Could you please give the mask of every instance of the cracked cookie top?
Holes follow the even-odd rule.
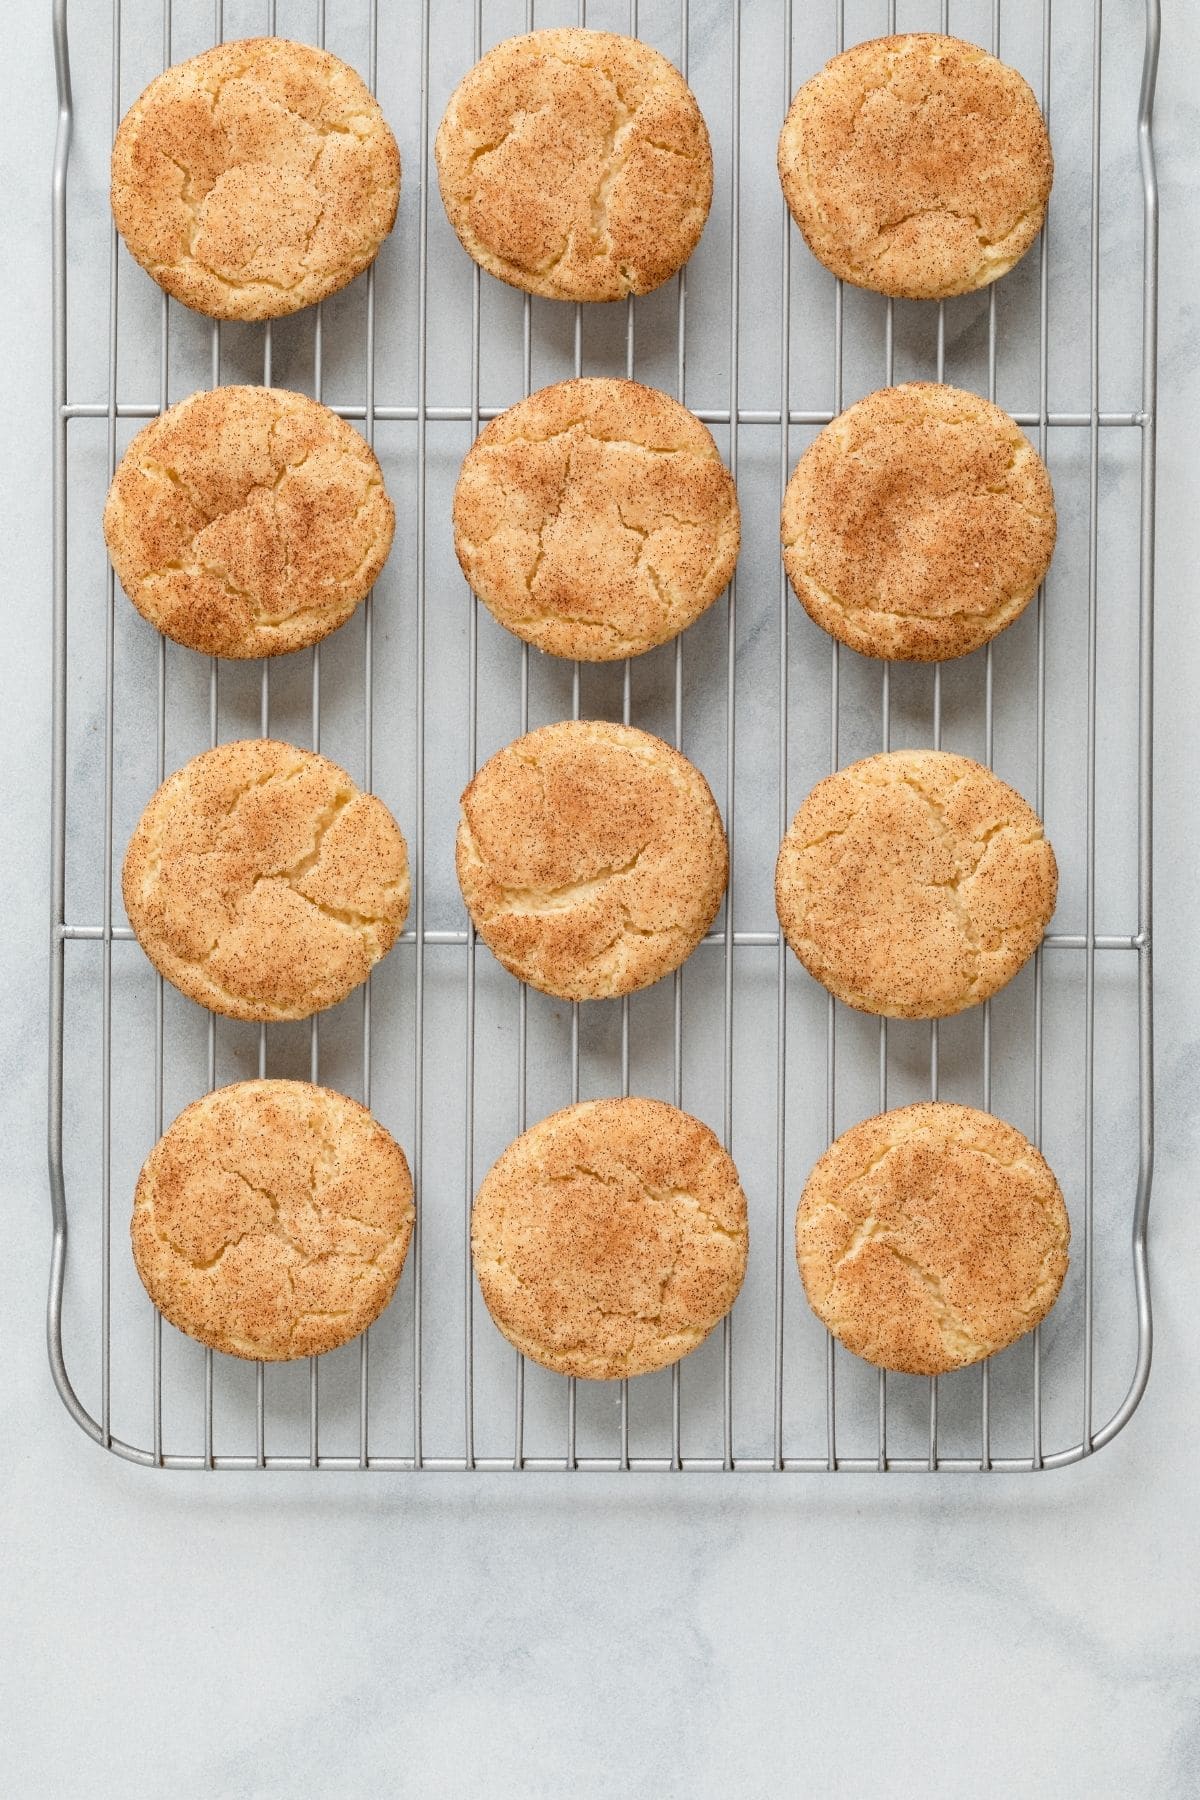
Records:
[[[123,897],[130,924],[150,960],[181,992],[214,1011],[245,1020],[270,1021],[305,1018],[344,999],[391,948],[403,925],[410,899],[406,841],[382,801],[359,790],[344,770],[322,756],[271,740],[241,740],[206,751],[169,777],[150,800],[130,840],[123,868]]]
[[[354,70],[324,50],[283,39],[258,37],[225,44],[166,70],[148,86],[122,119],[113,147],[111,196],[114,219],[132,255],[169,295],[214,318],[257,320],[286,315],[313,304],[346,285],[373,261],[396,219],[401,169],[395,140],[369,90]]]
[[[995,405],[969,392],[938,384],[917,382],[873,392],[843,412],[822,430],[800,459],[785,492],[781,522],[784,563],[793,588],[815,623],[862,654],[890,659],[939,660],[972,652],[1014,621],[1037,590],[1049,565],[1057,533],[1053,493],[1045,466],[1013,419]]]
[[[1041,229],[1054,171],[1047,129],[1032,91],[1019,73],[969,42],[936,34],[909,34],[863,42],[834,58],[796,93],[777,145],[779,173],[788,207],[814,254],[836,275],[858,286],[908,298],[939,298],[977,289],[1005,274],[1023,255]]]
[[[672,638],[697,618],[729,584],[738,553],[741,528],[735,487],[707,427],[671,397],[630,380],[588,378],[557,383],[515,405],[485,426],[463,463],[454,498],[455,548],[468,583],[501,624],[537,648],[565,657],[601,662],[639,654]]]
[[[959,1105],[926,1101],[868,1119],[840,1136],[817,1162],[803,1190],[796,1219],[796,1255],[808,1301],[824,1324],[851,1352],[887,1369],[928,1376],[947,1372],[991,1356],[1037,1325],[1056,1301],[1068,1267],[1069,1221],[1059,1185],[1039,1151],[1016,1129],[990,1114]]]
[[[141,614],[168,637],[202,652],[236,659],[275,655],[315,643],[345,622],[377,579],[391,547],[395,516],[375,454],[357,431],[322,404],[294,392],[248,386],[228,386],[191,395],[136,434],[116,470],[104,511],[104,535],[119,581]]]
[[[483,268],[510,284],[544,297],[604,302],[655,289],[686,263],[698,243],[712,200],[712,157],[707,129],[694,96],[681,75],[661,54],[633,37],[567,27],[540,31],[502,41],[470,70],[450,99],[434,143],[440,188],[447,215],[465,249]]]
[[[515,975],[547,993],[571,1000],[611,998],[648,986],[681,964],[701,940],[718,911],[727,880],[728,854],[721,818],[705,778],[685,757],[657,737],[635,728],[601,721],[566,721],[541,728],[508,745],[485,763],[463,794],[455,861],[463,896],[478,933],[500,962]]]
[[[582,1103],[557,1112],[522,1135],[497,1160],[479,1188],[472,1213],[471,1254],[485,1302],[498,1328],[523,1354],[561,1374],[610,1380],[645,1373],[677,1361],[697,1346],[732,1307],[745,1274],[748,1240],[746,1201],[732,1160],[712,1131],[700,1121],[658,1100],[627,1098]]]
[[[941,1018],[980,1003],[1009,981],[1037,948],[1056,903],[1057,867],[1040,819],[1019,794],[983,766],[967,758],[935,750],[885,752],[850,765],[818,783],[798,810],[778,852],[775,887],[777,910],[788,943],[810,973],[846,1004],[867,1012],[902,1018]]]
[[[323,1353],[359,1335],[387,1306],[402,1272],[414,1221],[413,1188],[405,1153],[365,1107],[337,1092],[295,1080],[250,1080],[215,1090],[186,1108],[152,1149],[137,1181],[131,1227],[134,1260],[152,1301],[173,1325],[214,1349],[247,1358],[279,1361]]]

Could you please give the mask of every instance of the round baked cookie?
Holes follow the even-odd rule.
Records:
[[[735,485],[706,426],[671,397],[630,380],[584,378],[546,387],[487,424],[463,462],[454,498],[455,549],[470,586],[502,625],[539,649],[570,658],[601,662],[639,654],[674,637],[708,608],[729,583],[736,562],[741,528]]]
[[[928,749],[879,754],[848,766],[818,783],[798,810],[779,850],[775,884],[777,911],[788,943],[809,972],[844,1003],[866,1012],[901,1018],[935,1018],[957,1013],[988,998],[1009,981],[1037,948],[1056,903],[1057,867],[1041,821],[1020,795],[981,765],[965,757]]]
[[[376,581],[391,547],[395,516],[375,454],[357,431],[326,407],[298,393],[260,387],[230,386],[191,395],[137,433],[116,470],[104,511],[104,535],[119,581],[141,614],[165,635],[198,651],[235,659],[276,655],[315,643],[345,622]]]
[[[785,492],[781,524],[784,562],[791,584],[808,613],[821,628],[863,654],[888,659],[938,661],[972,652],[1014,621],[1037,590],[1049,565],[1057,533],[1053,493],[1045,466],[1013,419],[992,403],[966,391],[931,383],[917,382],[873,392],[826,425],[800,459]]]
[[[123,900],[134,932],[153,965],[185,995],[216,1012],[256,1022],[301,1019],[337,1003],[367,978],[373,965],[392,947],[403,925],[410,899],[406,841],[382,801],[359,790],[342,768],[314,753],[266,739],[230,742],[197,756],[168,778],[150,800],[129,842],[123,869]]]
[[[171,296],[215,318],[256,320],[285,315],[315,303],[343,287],[373,261],[395,220],[401,181],[397,144],[372,95],[354,70],[324,50],[279,38],[254,38],[224,44],[166,70],[136,100],[120,123],[113,148],[111,198],[116,225],[132,255]]]
[[[808,1300],[823,1324],[853,1353],[890,1370],[930,1376],[951,1371],[996,1353],[1040,1323],[1058,1297],[1068,1265],[1069,1221],[1058,1182],[1038,1150],[1013,1127],[988,1113],[964,1106],[927,1101],[865,1120],[837,1138],[813,1168],[800,1199],[796,1223],[797,1260]]]
[[[473,1204],[471,1239],[473,1262],[486,1305],[500,1331],[525,1355],[560,1374],[605,1380],[642,1374],[676,1362],[699,1344],[731,1308],[744,1278],[748,1245],[746,1201],[732,1160],[708,1126],[662,1101],[628,1097],[577,1104],[551,1115],[510,1144],[487,1174]]]
[[[471,69],[451,97],[437,134],[435,152],[441,192],[448,218],[467,252],[487,271],[513,285],[547,298],[605,302],[658,287],[687,262],[700,239],[712,198],[712,159],[707,127],[684,77],[661,54],[633,37],[566,27],[505,39]]]
[[[280,1361],[322,1353],[349,1341],[372,1323],[390,1301],[403,1268],[414,1221],[413,1188],[405,1153],[363,1105],[329,1089],[296,1080],[249,1080],[215,1090],[186,1108],[152,1149],[137,1180],[131,1228],[134,1262],[154,1304],[173,1325],[212,1348],[241,1357]]]
[[[973,44],[938,34],[908,34],[862,42],[833,59],[796,93],[779,138],[778,163],[785,199],[811,250],[834,274],[856,285],[903,298],[939,298],[978,289],[1007,272],[1028,249],[1041,227],[1053,177],[1053,161],[1046,126],[1032,91],[1019,73]]]
[[[611,998],[648,986],[683,963],[705,934],[718,911],[728,878],[728,851],[720,815],[704,776],[676,750],[643,730],[601,721],[566,721],[537,729],[498,752],[480,769],[463,794],[455,862],[464,900],[480,937],[512,974],[545,992],[570,1000]]]

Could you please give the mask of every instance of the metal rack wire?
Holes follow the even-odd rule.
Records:
[[[109,137],[130,98],[129,50],[143,63],[151,1],[114,0],[107,27],[108,107],[99,100],[96,57],[72,92],[66,0],[53,0],[60,117],[54,169],[54,679],[49,1146],[54,1233],[48,1317],[50,1364],[64,1403],[90,1438],[137,1464],[186,1468],[728,1470],[1028,1470],[1070,1463],[1109,1442],[1137,1408],[1151,1361],[1146,1229],[1152,1155],[1150,922],[1152,637],[1157,206],[1151,125],[1159,33],[1158,0],[1116,0],[1042,0],[1036,38],[1001,21],[1000,0],[704,8],[698,31],[686,0],[543,3],[379,4],[154,2],[162,66],[224,37],[279,29],[347,53],[371,82],[394,71],[417,136],[404,148],[408,261],[371,269],[354,298],[261,330],[205,324],[168,301],[94,228]],[[717,431],[764,550],[707,620],[633,670],[545,672],[525,646],[500,644],[459,580],[444,598],[439,500],[470,433],[540,381],[583,372],[628,373],[671,388]],[[368,786],[404,762],[416,879],[410,929],[361,996],[303,1030],[203,1023],[142,967],[113,897],[121,819],[176,762],[222,737],[306,728],[313,747],[358,736],[356,772]],[[113,1217],[174,1096],[268,1069],[358,1089],[406,1143],[417,1181],[420,1223],[396,1303],[354,1346],[296,1370],[237,1367],[166,1332],[137,1288]],[[757,579],[777,555],[771,516],[802,442],[857,392],[912,371],[1001,392],[1001,342],[1026,343],[1024,424],[1054,471],[1061,515],[1077,501],[1077,545],[1010,637],[944,673],[865,663],[808,627],[779,575]],[[397,554],[358,622],[310,653],[245,676],[156,640],[118,599],[95,521],[125,433],[206,379],[281,379],[329,400],[332,374],[346,389],[356,356],[362,397],[333,396],[379,450],[402,515]],[[846,42],[897,28],[953,29],[1026,67],[1055,133],[1060,186],[1086,197],[1086,278],[1076,255],[1056,302],[1054,221],[1004,289],[927,309],[845,291],[800,251],[771,169],[749,164],[742,49],[781,72],[756,98],[774,133],[797,83]],[[584,706],[650,725],[708,763],[730,834],[733,880],[721,923],[661,994],[612,1007],[555,1009],[495,972],[437,882],[444,807],[480,760],[481,741]],[[752,1201],[751,1281],[724,1328],[681,1367],[611,1391],[545,1377],[506,1348],[475,1301],[466,1226],[483,1158],[553,1103],[633,1086],[706,1114],[735,1153]],[[940,746],[947,728],[991,764],[1002,734],[1057,845],[1065,821],[1064,912],[1029,971],[964,1026],[865,1024],[816,991],[789,956],[754,874],[812,779],[903,734]],[[668,292],[609,310],[502,297],[457,253],[429,191],[436,92],[510,31],[578,21],[652,36],[700,88],[718,153],[718,199],[701,252]],[[864,1371],[807,1318],[791,1262],[787,1224],[807,1163],[853,1117],[945,1088],[1014,1117],[1040,1142],[1052,1130],[1076,1233],[1072,1287],[1044,1329],[980,1371],[928,1382]],[[1136,395],[1101,409],[1102,297],[1140,336]],[[1100,172],[1114,157],[1142,229],[1141,267],[1104,256]],[[1055,86],[1057,45],[1075,46],[1088,24],[1087,117]],[[1137,1141],[1136,1168],[1097,1166],[1097,1122],[1113,1114]],[[1055,309],[1088,318],[1083,365],[1054,370]],[[1101,531],[1110,515],[1121,533],[1137,612],[1110,591]],[[440,312],[465,296],[469,358],[446,358]],[[753,322],[771,304],[778,401],[770,405]],[[457,766],[444,769],[442,719],[466,672]],[[1101,98],[1137,55],[1141,92],[1120,85],[1110,130]],[[722,369],[706,314],[719,292],[727,315]],[[431,317],[431,262],[445,255],[452,282]],[[107,397],[74,397],[75,360],[85,381],[106,378]],[[778,296],[757,276],[776,232]],[[1125,932],[1097,932],[1100,905],[1132,920]],[[502,730],[495,694],[506,682],[518,701]],[[107,339],[95,344],[107,248]],[[1086,442],[1056,465],[1051,438]],[[67,180],[73,154],[85,158],[78,197]],[[1124,662],[1129,703],[1108,701]],[[775,675],[756,646],[774,634]]]

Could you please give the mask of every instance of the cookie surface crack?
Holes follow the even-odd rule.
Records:
[[[512,887],[496,884],[496,891],[500,897],[500,904],[494,908],[491,916],[539,916],[569,910],[594,898],[604,890],[610,882],[630,873],[637,867],[644,853],[644,848],[639,850],[625,863],[600,869],[594,875],[555,887]]]
[[[570,486],[574,454],[574,442],[568,449],[562,484],[553,513],[539,524],[535,557],[526,578],[526,589],[532,597],[534,583],[544,558],[546,534],[558,523],[565,506]]]
[[[952,1358],[968,1361],[978,1360],[991,1353],[993,1346],[986,1340],[976,1337],[966,1322],[946,1299],[941,1277],[899,1246],[894,1237],[872,1214],[858,1226],[850,1246],[834,1263],[831,1278],[831,1289],[844,1265],[858,1257],[868,1243],[876,1245],[894,1258],[914,1275],[927,1294],[934,1319],[942,1339],[943,1350]]]
[[[613,123],[609,129],[607,145],[603,157],[601,177],[590,199],[593,238],[600,254],[611,254],[613,246],[608,213],[611,190],[625,166],[626,156],[624,148],[636,118],[637,109],[630,111],[621,98],[615,83],[608,76],[614,90],[616,109]]]

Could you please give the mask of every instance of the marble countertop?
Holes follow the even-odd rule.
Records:
[[[1195,1523],[1200,1464],[1195,1167],[1200,1149],[1200,978],[1193,885],[1200,642],[1193,603],[1200,546],[1195,420],[1200,403],[1200,255],[1193,230],[1200,9],[1166,0],[1157,128],[1162,194],[1156,865],[1158,1156],[1150,1233],[1157,1350],[1149,1391],[1125,1433],[1092,1461],[1037,1479],[535,1478],[151,1477],[88,1446],[55,1397],[45,1360],[43,1310],[49,1239],[44,1120],[49,698],[49,183],[54,107],[47,6],[10,8],[15,81],[3,119],[10,247],[4,289],[8,429],[0,439],[9,634],[0,683],[11,783],[0,1061],[7,1145],[0,1311],[7,1375],[0,1389],[0,1521],[6,1554],[0,1590],[0,1715],[8,1792],[39,1796],[261,1796],[733,1794],[1189,1797],[1200,1791],[1200,1544]]]

